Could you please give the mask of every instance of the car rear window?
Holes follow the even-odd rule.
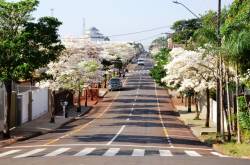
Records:
[[[120,83],[120,79],[112,79],[111,78],[110,83],[114,84],[115,83]]]

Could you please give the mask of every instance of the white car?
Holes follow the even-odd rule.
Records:
[[[140,65],[144,65],[144,60],[142,59],[138,59],[137,64]]]

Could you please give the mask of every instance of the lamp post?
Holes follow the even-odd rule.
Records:
[[[217,62],[217,75],[218,73],[217,79],[217,89],[216,93],[217,107],[217,136],[220,136],[224,134],[224,123],[223,104],[223,91],[222,86],[223,82],[221,77],[220,79],[218,76],[221,76],[223,73],[222,65],[223,63],[222,55],[220,54],[218,59]],[[221,22],[221,0],[218,0],[218,7],[217,26],[217,35],[218,47],[221,47],[221,38],[220,34]],[[197,18],[200,19],[200,17],[199,17],[186,6],[183,3],[179,2],[177,0],[172,2],[179,5],[181,5],[185,8]],[[237,137],[237,142],[241,143],[240,142],[240,136]],[[237,134],[239,135],[240,133],[239,128]]]
[[[185,8],[193,15],[197,18],[200,19],[200,17],[198,16],[191,10],[185,5],[183,3],[179,2],[177,0],[175,1],[171,1],[176,4],[181,5]]]
[[[63,115],[66,119],[68,116],[68,114],[66,110],[66,105],[67,107],[68,103],[69,102],[61,100],[60,103],[63,108]]]

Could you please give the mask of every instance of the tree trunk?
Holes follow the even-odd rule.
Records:
[[[226,140],[231,141],[231,133],[230,122],[228,113],[226,109],[224,111],[226,119],[227,125],[228,134],[227,135],[228,139]]]
[[[223,93],[224,89],[223,86],[224,74],[223,74],[224,72],[223,65],[224,67],[223,62],[222,56],[220,53],[220,103],[221,119],[221,134],[224,140],[224,97]]]
[[[210,101],[209,88],[207,88],[206,91],[206,95],[207,105],[207,109],[206,120],[205,127],[210,127],[209,120],[210,122]]]
[[[220,66],[219,59],[217,59],[217,78],[216,82],[217,80],[216,94],[217,110],[217,136],[221,136],[221,117],[220,102],[220,77],[219,79],[220,75]]]
[[[188,111],[190,114],[191,110],[191,96],[189,94],[188,99]]]
[[[230,132],[230,139],[231,141],[231,136],[232,124],[232,120],[231,109],[230,98],[229,83],[229,71],[227,67],[226,78],[226,86],[227,102],[227,114],[226,114],[228,118],[227,120],[228,124],[228,126],[227,126]],[[229,141],[229,136],[228,139]]]
[[[104,77],[104,88],[107,88],[107,74],[105,74]]]
[[[51,116],[50,123],[55,123],[55,92],[53,89],[51,96]]]
[[[195,120],[200,120],[200,113],[198,104],[198,100],[196,96],[194,96],[195,106],[196,111],[196,115]]]
[[[81,97],[82,93],[81,88],[79,88],[78,95],[78,103],[77,112],[81,112]]]
[[[9,128],[10,130],[9,126],[10,128],[10,120],[11,104],[11,100],[12,84],[12,80],[9,80],[4,82],[5,88],[7,95],[7,107],[4,108],[4,124],[3,133],[3,137],[7,139],[8,138],[10,138],[10,133]]]
[[[238,65],[237,63],[236,70],[236,112],[237,116],[236,114],[237,128],[237,143],[241,143],[241,136],[240,131],[239,116],[239,108],[238,101],[239,89],[238,91],[239,85],[238,70]]]
[[[90,90],[91,100],[92,102],[94,100],[93,95],[93,91],[91,86]]]
[[[86,88],[85,91],[85,96],[86,94],[85,101],[85,107],[87,107],[88,94],[88,92]]]

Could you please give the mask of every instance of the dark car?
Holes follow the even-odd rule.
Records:
[[[120,79],[118,78],[113,78],[109,80],[109,82],[108,87],[109,91],[116,90],[120,90],[122,87],[122,83]]]

